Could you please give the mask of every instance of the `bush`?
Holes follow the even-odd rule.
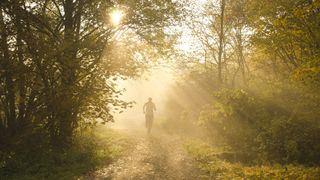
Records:
[[[320,178],[320,167],[308,167],[300,165],[282,165],[278,164],[270,165],[254,165],[250,166],[239,163],[231,163],[227,161],[221,159],[216,155],[220,152],[210,146],[204,144],[200,144],[196,142],[192,142],[185,145],[187,152],[191,155],[196,162],[200,171],[199,179],[205,179],[228,180],[230,179],[235,180],[247,179],[254,180],[267,180],[290,179],[301,179],[316,180]]]
[[[320,128],[318,119],[319,115],[319,96],[311,92],[300,94],[301,90],[293,86],[276,85],[271,87],[273,91],[266,89],[261,90],[261,92],[229,89],[222,90],[215,94],[216,101],[210,105],[206,106],[201,113],[199,119],[199,123],[207,129],[214,143],[227,147],[232,151],[239,156],[246,157],[249,159],[272,161],[283,163],[292,162],[313,164],[312,163],[320,163],[320,146],[319,142],[320,136]]]
[[[109,129],[105,128],[98,128],[93,131],[88,131],[84,133],[78,134],[74,144],[67,149],[63,150],[54,150],[47,147],[42,147],[41,149],[27,148],[24,152],[18,151],[8,153],[0,153],[1,162],[0,165],[0,179],[72,179],[76,179],[89,172],[93,171],[98,168],[109,164],[117,157],[123,153],[128,143],[125,137],[123,137]]]

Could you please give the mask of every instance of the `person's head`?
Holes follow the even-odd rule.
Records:
[[[149,96],[148,101],[151,102],[152,100],[151,96],[150,98]]]

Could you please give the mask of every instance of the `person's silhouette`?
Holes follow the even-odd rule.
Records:
[[[148,102],[144,104],[143,109],[144,115],[145,113],[146,125],[147,130],[148,128],[148,133],[152,132],[151,131],[152,126],[154,117],[154,111],[156,111],[156,107],[154,103],[153,104],[152,99],[150,96],[148,99]]]

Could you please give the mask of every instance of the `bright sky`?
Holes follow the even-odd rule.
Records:
[[[147,102],[148,97],[152,97],[154,102],[156,105],[158,110],[155,115],[157,117],[161,117],[161,111],[164,107],[166,100],[166,95],[173,84],[175,80],[173,73],[169,70],[165,68],[160,68],[158,69],[151,69],[147,79],[119,81],[118,85],[118,89],[126,88],[126,91],[122,97],[123,100],[130,101],[135,101],[136,103],[133,108],[125,110],[122,114],[115,115],[115,123],[111,125],[118,128],[139,127],[144,127],[145,120],[142,107],[145,102]],[[199,43],[195,41],[190,28],[184,24],[179,27],[175,27],[174,30],[181,32],[181,36],[178,41],[178,45],[175,47],[183,53],[186,54],[191,52],[198,48]],[[114,10],[110,16],[111,20],[114,25],[120,24],[122,16],[125,16],[125,13],[118,10]],[[194,0],[200,5],[204,4],[208,0],[200,0],[198,1]]]
[[[176,47],[178,51],[179,51],[183,54],[186,55],[198,50],[200,45],[200,42],[196,40],[196,38],[191,34],[193,34],[192,29],[189,28],[187,24],[189,22],[182,22],[182,23],[176,30],[180,32],[182,34],[181,35],[178,40],[178,43]],[[187,8],[192,14],[197,15],[201,14],[202,8],[202,6],[209,0],[189,0],[185,3],[189,3],[188,1],[195,4]],[[188,17],[185,19],[188,20]]]

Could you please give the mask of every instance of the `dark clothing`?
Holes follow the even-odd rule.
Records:
[[[151,128],[153,123],[153,114],[147,114],[145,115],[146,121],[146,128],[150,128],[149,127]]]
[[[154,112],[156,109],[155,105],[152,101],[148,101],[148,102],[144,104],[143,109],[143,110],[145,114],[146,124],[146,128],[148,129],[148,133],[150,133],[152,127],[154,116]]]
[[[146,115],[152,115],[153,117],[153,113],[156,109],[155,104],[152,102],[150,101],[144,104],[144,111]]]

